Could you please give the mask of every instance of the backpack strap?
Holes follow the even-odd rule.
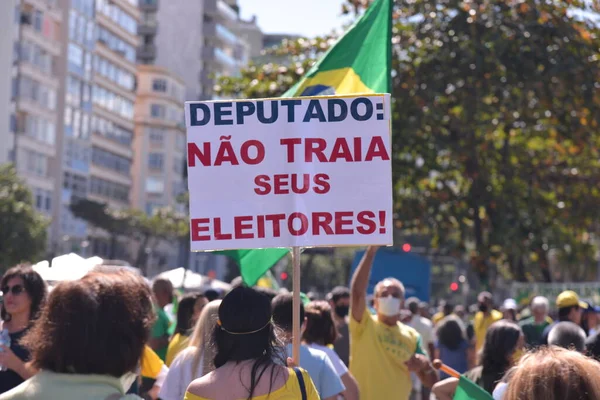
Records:
[[[307,400],[307,395],[305,383],[301,370],[299,368],[295,367],[296,368],[293,368],[299,383],[302,399],[303,400]]]

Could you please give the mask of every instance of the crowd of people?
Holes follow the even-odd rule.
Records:
[[[78,281],[59,282],[50,292],[42,278],[28,266],[9,268],[0,281],[3,298],[1,311],[2,327],[11,341],[0,345],[0,400],[75,399],[107,400],[130,399],[175,400],[300,399],[355,400],[359,399],[452,400],[459,384],[455,373],[463,375],[498,400],[535,400],[540,399],[583,400],[600,398],[600,382],[593,377],[600,369],[600,341],[596,307],[580,300],[576,292],[566,291],[556,297],[556,319],[550,319],[550,300],[535,296],[525,308],[508,298],[497,309],[491,292],[479,293],[476,306],[456,305],[442,301],[432,316],[430,305],[415,298],[406,299],[403,283],[391,277],[375,284],[372,301],[367,296],[370,275],[377,248],[369,247],[354,274],[349,288],[336,286],[323,300],[309,299],[298,307],[302,334],[299,360],[291,360],[295,307],[290,293],[247,287],[238,281],[228,293],[211,292],[178,294],[169,280],[159,279],[149,282],[134,272],[119,268],[98,267]],[[441,360],[446,372],[437,371]]]

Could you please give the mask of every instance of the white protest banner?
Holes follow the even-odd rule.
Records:
[[[188,142],[188,180],[190,200],[191,251],[208,250],[351,245],[392,244],[392,205],[390,97],[386,95],[367,95],[203,102],[187,102],[185,108]]]

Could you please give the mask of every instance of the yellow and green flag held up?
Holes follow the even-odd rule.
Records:
[[[391,41],[393,0],[376,0],[363,15],[311,69],[300,81],[285,93],[282,97],[291,97],[369,93],[389,93],[391,89],[391,62],[392,54]],[[254,286],[264,274],[284,256],[288,253],[287,249],[272,249],[232,250],[217,253],[224,254],[233,259],[239,265],[244,284]]]
[[[285,93],[283,97],[309,96],[364,93],[389,93],[391,89],[391,66],[392,50],[391,45],[393,0],[375,0],[365,13],[311,69],[297,84]]]

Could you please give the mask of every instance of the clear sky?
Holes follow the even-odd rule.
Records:
[[[285,33],[298,34],[309,37],[328,33],[335,29],[339,30],[345,19],[340,16],[342,0],[238,0],[242,17],[246,20],[256,14],[258,20],[258,24],[265,33]]]

